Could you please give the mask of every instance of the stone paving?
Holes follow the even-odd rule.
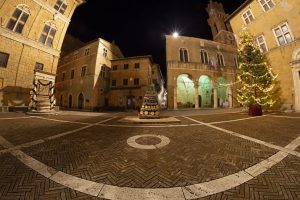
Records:
[[[117,120],[127,115],[132,115],[136,113],[111,113],[103,114],[72,112],[64,112],[57,116],[30,117],[21,113],[0,113],[0,199],[134,199],[269,199],[300,199],[300,119],[298,114],[272,113],[262,117],[250,118],[244,113],[222,113],[219,109],[217,113],[196,111],[188,111],[164,112],[165,116],[177,115],[177,119],[181,120],[181,124],[139,125],[127,123],[118,123]],[[135,142],[142,145],[154,145],[155,149],[138,149],[127,144],[128,138],[141,135]],[[167,137],[171,142],[160,148],[156,145],[163,141],[159,138],[142,136],[151,134]]]

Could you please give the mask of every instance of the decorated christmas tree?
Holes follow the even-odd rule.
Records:
[[[272,73],[272,69],[266,56],[261,52],[252,35],[248,31],[244,30],[241,35],[238,47],[238,56],[239,66],[238,79],[241,83],[241,87],[238,91],[237,98],[238,102],[245,106],[249,106],[249,115],[262,115],[262,108],[269,108],[273,106],[276,101],[276,94],[278,90],[276,88],[276,78],[277,76]]]

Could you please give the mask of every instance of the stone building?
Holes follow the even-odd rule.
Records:
[[[118,46],[103,39],[99,38],[84,45],[84,46],[65,55],[60,60],[57,71],[56,90],[56,94],[57,104],[62,108],[76,109],[93,110],[97,110],[107,105],[108,101],[107,97],[109,89],[111,64],[111,60],[116,59],[123,58],[123,55]]]
[[[228,16],[224,10],[222,4],[210,1],[207,8],[209,16],[208,22],[211,28],[214,41],[197,38],[181,36],[175,37],[167,34],[166,39],[167,80],[168,96],[168,109],[174,109],[192,107],[196,109],[207,107],[232,107],[237,104],[233,97],[235,94],[236,71],[237,61],[235,40],[230,25],[224,21]]]
[[[128,109],[134,109],[142,106],[143,98],[147,91],[151,86],[155,87],[158,93],[161,89],[161,85],[163,85],[163,78],[159,66],[153,62],[152,56],[146,55],[148,56],[142,56],[130,57],[112,60],[112,69],[110,75],[111,82],[110,87],[108,98],[108,103],[109,107],[123,108]]]
[[[257,43],[269,59],[274,73],[277,74],[281,89],[281,93],[282,109],[295,109],[296,111],[300,111],[300,28],[299,24],[300,18],[299,12],[300,8],[299,0],[246,0],[241,6],[228,17],[226,21],[230,23],[234,33],[238,36],[243,29],[247,28],[255,37]]]
[[[31,101],[30,94],[31,88],[35,92],[32,96],[33,104],[38,103],[39,99],[46,100],[47,109],[50,110],[50,106],[53,106],[54,99],[48,95],[53,91],[54,82],[61,46],[66,32],[72,16],[75,10],[80,4],[84,3],[84,0],[49,0],[45,1],[39,0],[1,0],[0,3],[0,108],[8,107],[21,106],[27,108]]]

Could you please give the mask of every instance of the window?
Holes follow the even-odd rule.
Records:
[[[128,79],[123,79],[123,85],[126,86],[128,85]]]
[[[7,27],[9,29],[13,31],[18,33],[22,33],[23,28],[28,18],[30,13],[28,7],[27,8],[24,4],[23,6],[18,6],[15,10],[12,16],[8,22]]]
[[[104,65],[102,67],[101,65],[100,77],[105,78],[105,75],[106,69]]]
[[[275,6],[274,5],[274,4],[272,0],[259,0],[260,4],[263,8],[265,12],[266,12]]]
[[[257,43],[260,48],[261,52],[265,53],[266,51],[267,53],[268,49],[263,35],[260,36],[256,38]]]
[[[7,67],[9,56],[9,54],[2,52],[0,52],[0,67],[5,68]]]
[[[74,51],[73,57],[74,55],[74,60],[78,59],[78,51],[77,51],[75,53]]]
[[[277,40],[278,46],[282,46],[293,41],[293,37],[289,28],[288,24],[287,23],[283,23],[285,24],[280,25],[274,29],[273,30],[274,33]]]
[[[135,65],[135,69],[139,69],[140,67],[140,63],[135,63],[134,67]]]
[[[90,54],[90,48],[86,48],[85,51],[84,55],[87,56]]]
[[[113,67],[113,71],[117,70],[117,65],[114,65]]]
[[[129,67],[129,65],[128,64],[124,64],[124,68],[126,71]]]
[[[72,71],[71,69],[71,79],[74,79],[75,72],[74,68]]]
[[[247,11],[242,14],[244,21],[246,25],[250,24],[253,20],[254,22],[254,18],[252,13],[250,9],[247,10]]]
[[[111,86],[112,84],[112,86],[116,86],[116,80],[112,80]]]
[[[63,72],[62,77],[62,81],[66,80],[65,79],[65,72]]]
[[[83,66],[81,70],[81,77],[84,77],[86,74],[86,66]]]
[[[65,14],[64,13],[67,8],[67,3],[66,5],[65,1],[59,0],[57,0],[56,5],[55,3],[54,9],[61,13],[61,14]]]
[[[108,53],[107,49],[103,48],[103,56],[106,57],[107,57],[107,51]]]
[[[183,62],[188,62],[189,58],[188,60],[188,52],[186,48],[180,48],[180,61]]]
[[[134,81],[134,85],[139,85],[139,78],[135,78]]]
[[[206,51],[202,49],[200,53],[201,53],[201,60],[202,64],[204,64],[208,65],[209,63],[208,59],[208,55]]]
[[[221,53],[217,53],[218,65],[222,67],[226,66],[225,65],[224,62],[224,58],[222,54]]]
[[[45,24],[43,31],[40,37],[39,42],[41,42],[41,43],[50,47],[52,46],[54,38],[56,33],[56,29],[54,24],[52,23],[49,23]]]
[[[44,64],[36,62],[35,66],[35,70],[43,70]]]

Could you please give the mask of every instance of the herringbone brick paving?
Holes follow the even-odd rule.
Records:
[[[28,118],[26,119],[10,120],[0,121],[0,135],[2,136],[10,142],[15,145],[21,144],[44,138],[53,135],[57,134],[78,128],[85,125],[57,122],[37,119],[35,118]]]
[[[88,200],[101,199],[84,194],[71,189],[56,183],[46,178],[34,171],[28,168],[12,156],[8,154],[0,155],[1,164],[0,165],[0,199],[3,200],[67,200],[71,199],[76,200]]]
[[[251,166],[276,153],[276,151],[258,144],[222,133],[216,131],[207,127],[189,127],[188,132],[184,127],[155,129],[145,128],[131,128],[93,127],[78,133],[62,138],[57,141],[51,141],[23,150],[28,154],[46,164],[56,169],[72,175],[97,182],[119,186],[149,188],[162,188],[178,186],[184,186],[220,178]],[[163,135],[169,137],[171,141],[169,145],[160,149],[147,151],[133,148],[127,145],[126,141],[129,137],[139,134],[152,134]]]
[[[281,200],[300,200],[300,159],[293,156],[289,156],[281,162],[276,165],[269,170],[255,178],[239,186],[224,192],[204,198],[200,198],[203,200],[266,200],[270,200],[274,199]]]
[[[257,118],[249,120],[236,122],[227,123],[221,124],[217,124],[216,126],[229,130],[245,135],[256,138],[260,140],[278,145],[283,147],[299,136],[300,136],[299,127],[299,123],[300,119],[281,118],[277,118],[266,116],[262,118]]]

